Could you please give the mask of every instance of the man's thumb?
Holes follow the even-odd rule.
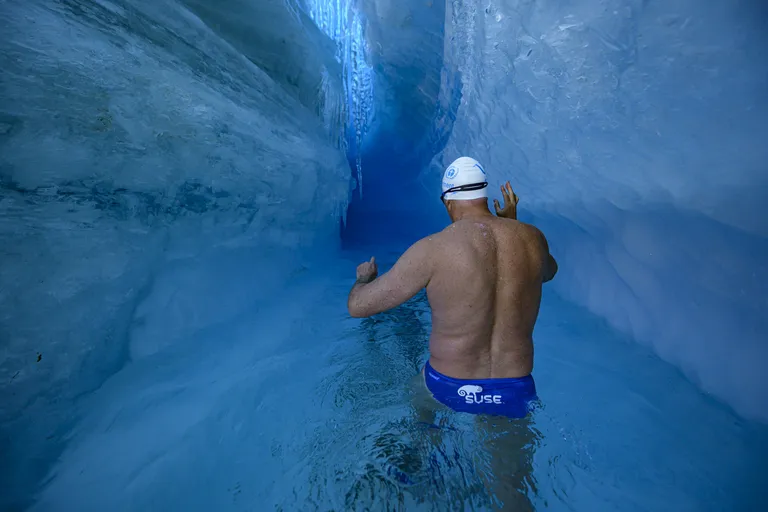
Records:
[[[370,261],[371,264],[375,264],[375,257],[372,257]]]

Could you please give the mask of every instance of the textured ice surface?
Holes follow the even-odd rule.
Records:
[[[376,72],[376,116],[370,143],[366,148],[370,151],[379,151],[391,160],[393,152],[399,153],[401,162],[411,173],[416,164],[402,160],[416,148],[430,129],[440,88],[440,71],[443,59],[445,7],[441,1],[379,0],[361,0],[358,4],[367,21],[366,36],[369,41],[372,63]],[[409,155],[411,159],[419,157],[424,155]]]
[[[362,196],[362,174],[361,149],[374,115],[374,74],[369,62],[369,49],[361,14],[354,0],[305,0],[305,10],[318,27],[336,43],[336,58],[343,68],[343,86],[344,98],[348,101],[344,102],[346,116],[345,121],[347,136],[344,141],[349,159],[355,161],[356,178],[358,182],[358,197]]]
[[[606,0],[584,2],[481,1],[449,1],[444,82],[461,81],[460,91],[444,89],[441,104],[460,103],[449,143],[424,178],[437,191],[441,167],[463,153],[480,159],[491,173],[492,188],[508,178],[519,192],[523,215],[545,229],[561,267],[555,286],[564,296],[607,318],[612,324],[648,344],[704,388],[749,416],[768,420],[768,294],[768,217],[765,206],[768,194],[768,66],[765,4],[757,1],[646,1]]]
[[[404,405],[397,386],[420,365],[418,347],[423,332],[407,309],[382,323],[391,344],[378,347],[379,319],[351,331],[343,319],[343,278],[355,268],[326,268],[320,256],[335,245],[350,186],[343,138],[358,135],[349,123],[371,113],[365,203],[350,234],[399,247],[446,220],[436,196],[442,164],[460,154],[475,155],[490,169],[494,186],[509,177],[522,197],[522,216],[543,226],[561,263],[555,289],[650,346],[698,384],[747,416],[768,419],[766,294],[768,251],[765,208],[768,152],[765,6],[748,1],[514,1],[283,0],[6,0],[0,2],[0,438],[0,507],[28,505],[43,482],[38,509],[54,509],[61,503],[145,508],[156,505],[243,509],[266,498],[290,510],[311,489],[319,502],[335,506],[342,484],[366,493],[391,484],[383,474],[404,451],[392,432],[355,439],[364,427],[375,431]],[[563,485],[584,510],[632,502],[639,510],[694,503],[720,511],[742,485],[759,494],[764,438],[640,350],[631,354],[597,328],[575,337],[581,316],[560,318],[565,328],[543,333],[542,376],[555,419],[563,416],[576,453],[551,448],[539,468],[557,493]],[[626,464],[641,451],[646,468],[666,457],[662,478],[650,481]],[[364,36],[374,76],[349,72],[350,60],[360,57]],[[357,5],[349,32],[321,16]],[[305,399],[298,407],[273,390],[276,384]],[[448,143],[430,168],[417,177],[418,164]],[[407,352],[407,361],[390,367],[390,348]],[[557,423],[546,423],[545,439],[560,439]],[[332,466],[318,446],[340,455]],[[429,189],[416,191],[418,177]],[[558,351],[558,341],[575,345]]]
[[[190,332],[231,318],[275,289],[299,264],[294,256],[311,245],[317,253],[336,244],[339,217],[345,209],[350,183],[349,168],[338,143],[342,130],[341,67],[334,58],[335,47],[306,16],[287,8],[283,1],[219,2],[207,9],[202,2],[13,0],[0,3],[0,280],[0,492],[6,500],[26,492],[24,486],[57,450],[57,441],[45,441],[71,417],[70,398],[96,388],[120,367],[171,345]]]

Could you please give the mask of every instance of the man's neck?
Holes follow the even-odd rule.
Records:
[[[493,217],[493,215],[487,207],[488,206],[466,206],[468,207],[463,207],[454,212],[452,216],[452,221],[456,222],[460,220]]]

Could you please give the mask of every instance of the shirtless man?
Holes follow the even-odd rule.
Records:
[[[379,277],[374,258],[358,266],[356,282],[349,295],[348,308],[352,317],[368,317],[395,307],[410,299],[425,287],[432,312],[432,330],[429,343],[430,357],[424,368],[425,384],[436,400],[457,411],[520,418],[527,416],[530,403],[537,399],[533,376],[533,348],[532,335],[540,304],[542,284],[552,279],[557,271],[557,263],[550,254],[546,239],[536,227],[516,221],[517,198],[508,183],[501,188],[506,202],[502,209],[495,200],[496,218],[488,208],[486,172],[473,158],[460,157],[446,169],[442,183],[442,198],[452,222],[446,229],[415,243],[403,254],[390,271]]]

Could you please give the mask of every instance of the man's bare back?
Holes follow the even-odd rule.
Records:
[[[516,221],[517,198],[508,183],[501,188],[506,203],[502,209],[496,201],[496,217],[488,210],[485,171],[476,160],[462,156],[449,166],[444,175],[442,200],[453,223],[441,232],[416,242],[403,254],[390,271],[379,277],[374,258],[357,267],[357,281],[349,294],[348,309],[353,317],[367,317],[393,308],[404,303],[425,287],[432,312],[432,331],[430,339],[430,357],[425,366],[424,376],[427,387],[437,400],[457,411],[523,417],[536,397],[535,385],[531,374],[533,367],[533,331],[540,305],[542,283],[552,279],[558,268],[543,235],[536,227]]]
[[[425,286],[432,311],[433,326],[430,342],[431,363],[437,371],[458,379],[514,378],[530,374],[533,366],[532,332],[539,310],[542,283],[552,278],[558,267],[549,253],[546,240],[537,228],[514,220],[494,217],[486,208],[486,213],[471,215],[456,221],[441,232],[421,240],[410,247],[389,272],[377,278],[377,270],[373,259],[358,268],[358,279],[349,296],[348,307],[352,317],[367,317],[393,308],[408,300]]]
[[[432,331],[430,341],[430,363],[439,372],[460,379],[515,378],[529,375],[533,368],[533,350],[532,333],[539,309],[542,284],[549,254],[544,238],[536,227],[519,222],[490,216],[458,220],[433,238],[430,248],[434,269],[426,289],[432,312]]]

